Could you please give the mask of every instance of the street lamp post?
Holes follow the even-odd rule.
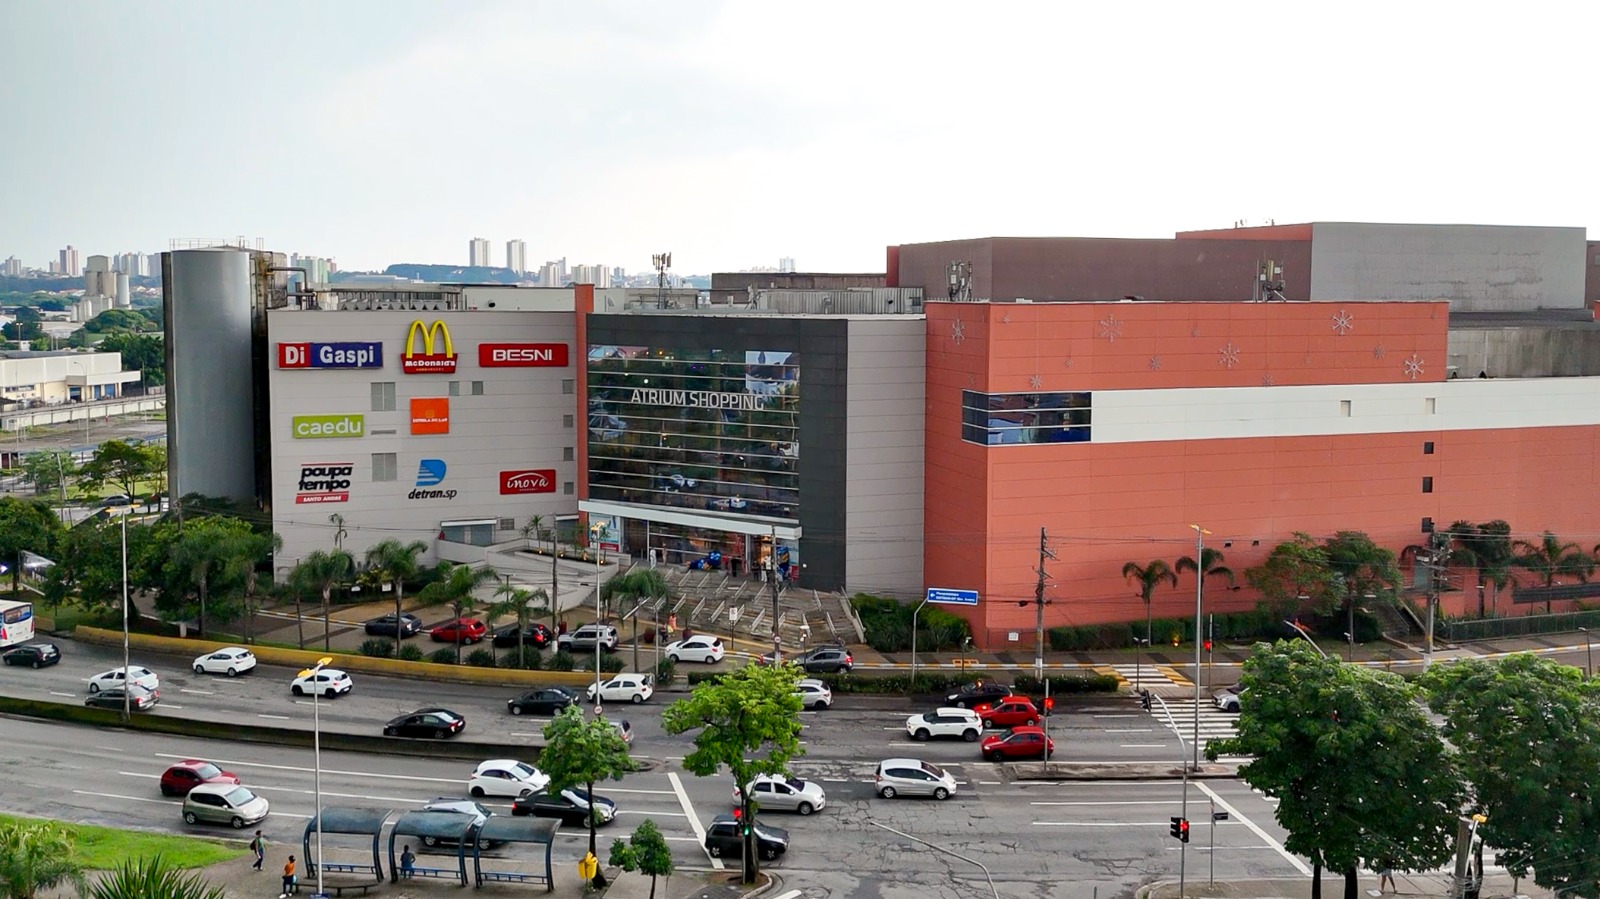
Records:
[[[1202,665],[1203,589],[1204,571],[1200,570],[1196,572],[1196,603],[1194,637],[1195,649],[1195,689],[1193,719],[1193,765],[1198,770],[1199,756],[1200,707],[1202,699],[1201,675]],[[1196,559],[1198,565],[1203,566],[1204,536],[1212,533],[1198,524],[1192,524],[1191,528],[1196,532]]]
[[[1589,629],[1584,627],[1579,627],[1578,630],[1584,634],[1586,650],[1586,678],[1593,679],[1592,639],[1591,639]]]
[[[602,621],[602,566],[599,553],[603,524],[598,521],[590,525],[591,541],[595,553],[596,577],[595,607],[596,615],[595,648],[594,652],[595,686],[594,704],[597,711],[602,708],[601,690],[602,684],[601,668],[602,636],[600,629]]]
[[[123,720],[131,720],[131,698],[132,684],[128,682],[127,677],[130,665],[129,591],[127,549],[127,514],[125,511],[121,518],[121,559],[123,592],[122,613],[123,643],[124,701]]]
[[[928,603],[927,597],[914,609],[912,624],[911,655],[911,676],[907,694],[914,694],[917,674],[917,624],[921,609]]]
[[[298,676],[302,678],[311,677],[314,717],[314,773],[316,845],[316,859],[314,865],[317,878],[317,895],[325,895],[323,888],[323,852],[322,837],[323,831],[321,794],[320,787],[320,715],[319,698],[321,691],[314,676],[322,672],[333,660],[331,656],[321,658],[311,668],[300,671]]]
[[[1147,628],[1147,636],[1143,638],[1135,637],[1134,639],[1137,647],[1136,662],[1136,678],[1135,683],[1136,693],[1142,691],[1142,660],[1143,656],[1148,650],[1150,642],[1149,632]]]

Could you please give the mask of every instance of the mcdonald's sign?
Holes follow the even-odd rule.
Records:
[[[430,327],[421,319],[411,322],[401,357],[401,368],[404,373],[414,374],[455,373],[457,360],[448,326],[441,320],[435,320]]]

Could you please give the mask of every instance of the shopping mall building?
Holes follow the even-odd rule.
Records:
[[[506,544],[536,515],[647,563],[712,569],[730,579],[780,577],[798,589],[919,596],[929,586],[977,591],[980,604],[963,609],[983,645],[1032,644],[1041,534],[1047,545],[1046,626],[1138,619],[1145,613],[1121,566],[1195,554],[1196,524],[1239,573],[1293,534],[1362,530],[1396,551],[1451,521],[1505,519],[1519,536],[1548,530],[1586,547],[1600,541],[1595,470],[1600,460],[1600,328],[1594,321],[1596,253],[1581,229],[1330,224],[1188,233],[1171,240],[991,239],[890,247],[882,286],[820,289],[751,286],[731,302],[662,302],[579,286],[563,291],[418,284],[361,296],[331,288],[306,297],[275,296],[272,256],[230,249],[167,254],[194,284],[222,278],[236,295],[230,303],[185,303],[185,278],[169,278],[169,341],[174,359],[173,489],[258,498],[286,542],[279,567],[330,543],[335,513],[354,553],[384,538],[425,541],[431,558],[457,557],[451,547]],[[1192,582],[1156,595],[1156,615],[1193,613]],[[1220,586],[1206,598],[1212,612],[1251,608],[1256,596]],[[219,341],[250,352],[250,371],[219,365]],[[1522,610],[1517,593],[1500,597],[1501,612]]]

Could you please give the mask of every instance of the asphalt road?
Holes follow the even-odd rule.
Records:
[[[1152,879],[1177,875],[1181,846],[1167,835],[1168,818],[1183,811],[1180,782],[1004,783],[987,763],[957,762],[958,794],[948,801],[876,799],[870,779],[871,761],[811,758],[795,764],[795,774],[820,781],[828,792],[829,807],[811,818],[773,814],[763,818],[792,832],[792,851],[774,866],[790,888],[805,888],[809,896],[893,899],[912,896],[963,897],[988,894],[982,875],[973,865],[931,851],[876,825],[907,833],[988,865],[1002,897],[1117,897]],[[176,801],[161,798],[155,778],[178,757],[205,757],[236,773],[273,803],[273,815],[262,825],[276,861],[295,851],[314,807],[315,771],[310,750],[227,743],[7,719],[0,757],[14,776],[0,779],[0,809],[122,827],[187,832]],[[1281,851],[1282,833],[1272,821],[1273,805],[1238,781],[1210,781],[1189,787],[1189,818],[1204,822],[1213,807],[1230,815],[1214,829],[1196,823],[1194,839],[1183,856],[1190,879],[1203,878],[1213,857],[1220,877],[1279,877],[1300,874],[1299,863]],[[731,805],[729,777],[694,778],[670,764],[663,770],[632,775],[601,790],[619,803],[619,820],[601,833],[601,852],[648,816],[662,828],[681,867],[708,870],[716,864],[698,848],[700,828]],[[463,796],[470,763],[327,752],[321,758],[324,803],[409,810],[436,796]],[[564,829],[554,848],[554,864],[568,871],[587,848],[584,832]],[[363,851],[355,838],[327,836],[329,860],[355,860]],[[497,849],[497,868],[528,865],[528,850]],[[212,835],[245,837],[224,828],[204,828]],[[442,859],[425,853],[418,864],[437,865]],[[508,812],[506,801],[489,801],[495,811]]]
[[[519,689],[355,675],[352,693],[319,703],[322,726],[330,731],[377,735],[387,720],[425,706],[443,706],[465,715],[470,738],[539,745],[544,717],[508,715],[505,704]],[[155,670],[161,679],[161,703],[150,714],[301,729],[312,728],[311,697],[293,697],[289,689],[295,670],[263,666],[237,678],[192,673],[192,656],[134,655],[132,661]],[[907,716],[935,707],[937,702],[840,695],[831,710],[803,713],[803,738],[809,759],[875,761],[894,755],[914,755],[940,764],[978,761],[978,747],[959,740],[914,743],[904,731]],[[1144,712],[1134,699],[1124,696],[1061,697],[1050,724],[1058,761],[1176,762],[1185,751],[1160,713]],[[121,649],[58,641],[63,661],[46,669],[0,668],[0,686],[9,696],[81,703],[90,676],[121,666]],[[667,734],[660,728],[660,709],[679,695],[665,691],[643,705],[605,704],[607,717],[627,719],[634,728],[634,754],[668,760],[681,758],[689,742]],[[1231,735],[1236,716],[1217,711],[1208,700],[1201,705],[1200,740]],[[1193,700],[1168,703],[1186,740],[1194,733]]]

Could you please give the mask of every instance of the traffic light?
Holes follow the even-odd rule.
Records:
[[[1043,701],[1044,708],[1046,712],[1053,710],[1054,704],[1054,697],[1046,697]]]
[[[1210,639],[1206,639],[1203,644],[1204,650],[1209,654],[1212,650],[1212,642]]]
[[[741,835],[747,835],[751,832],[748,823],[744,820],[743,811],[741,807],[735,807],[733,810],[733,816],[739,827]]]
[[[1169,831],[1170,835],[1185,843],[1189,842],[1189,821],[1181,817],[1175,816],[1170,818],[1170,827]]]

